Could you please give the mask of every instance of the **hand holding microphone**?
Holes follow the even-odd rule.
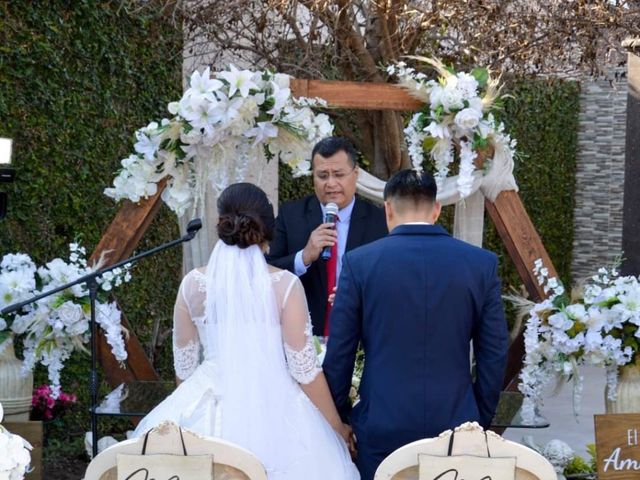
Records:
[[[337,218],[338,208],[335,203],[328,203],[325,208],[326,212],[324,222],[315,229],[311,234],[305,247],[304,246],[302,257],[304,264],[308,266],[320,257],[324,250],[328,251],[328,256],[330,256],[331,247],[337,242],[337,233],[335,229],[335,222]]]

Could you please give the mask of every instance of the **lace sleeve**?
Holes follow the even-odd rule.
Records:
[[[189,276],[186,276],[181,285],[178,293],[174,311],[173,345],[174,365],[176,376],[181,380],[187,379],[195,370],[199,364],[200,356],[200,344],[197,329],[192,319],[188,303],[185,297],[185,291],[189,282]]]
[[[314,381],[318,374],[322,372],[313,341],[312,331],[305,294],[302,285],[297,277],[293,277],[284,301],[282,317],[282,325],[284,348],[289,371],[294,379],[301,384],[308,384]]]

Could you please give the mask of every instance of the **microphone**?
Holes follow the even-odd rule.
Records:
[[[326,204],[325,209],[325,214],[324,223],[336,223],[337,215],[339,210],[338,205],[332,202]],[[324,260],[329,260],[331,257],[331,246],[326,246],[323,250],[320,257]]]
[[[201,219],[197,218],[195,218],[188,223],[186,230],[187,230],[187,234],[184,236],[188,239],[185,241],[189,241],[193,239],[198,231],[202,228],[202,223]]]

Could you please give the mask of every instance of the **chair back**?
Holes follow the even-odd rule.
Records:
[[[537,452],[528,447],[505,439],[491,431],[485,432],[476,422],[468,422],[455,429],[455,440],[452,444],[451,455],[469,455],[487,457],[489,451],[490,457],[516,457],[515,480],[557,480],[556,472],[550,462]],[[374,480],[419,480],[419,455],[424,454],[440,456],[448,456],[452,431],[448,429],[437,437],[417,441],[404,446],[390,454],[380,465],[375,474]]]
[[[214,479],[219,480],[267,480],[266,472],[260,461],[250,452],[236,445],[221,439],[201,436],[188,430],[182,429],[182,435],[187,452],[191,455],[212,455],[214,464]],[[141,454],[144,437],[118,442],[100,453],[92,460],[87,469],[84,480],[117,480],[117,454]],[[150,431],[146,454],[170,454],[183,455],[183,448],[179,426],[172,422],[164,422]]]

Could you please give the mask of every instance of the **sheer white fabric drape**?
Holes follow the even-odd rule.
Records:
[[[514,163],[512,153],[506,146],[497,144],[490,167],[484,175],[478,171],[474,172],[474,180],[470,195],[466,199],[461,199],[457,186],[457,177],[448,177],[438,192],[437,199],[443,205],[450,205],[455,204],[454,236],[471,244],[482,247],[484,216],[484,202],[486,198],[493,202],[503,190],[518,190],[513,173]],[[360,170],[358,180],[358,192],[365,197],[375,202],[382,203],[385,182],[365,171]]]

